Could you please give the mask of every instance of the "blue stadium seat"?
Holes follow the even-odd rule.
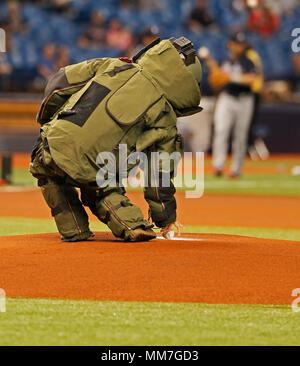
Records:
[[[92,11],[100,10],[105,16],[107,20],[117,17],[137,35],[146,27],[156,25],[159,29],[162,38],[177,37],[184,35],[192,40],[196,48],[203,46],[208,47],[213,55],[218,61],[222,61],[227,55],[226,43],[228,38],[228,33],[232,28],[245,23],[247,14],[237,15],[231,10],[231,0],[209,0],[208,5],[220,28],[220,31],[204,31],[198,34],[190,31],[186,27],[189,14],[195,4],[195,0],[162,0],[164,11],[160,12],[155,11],[125,10],[118,7],[118,0],[71,0],[70,8],[76,16],[73,20],[62,16],[53,11],[30,4],[22,4],[22,15],[28,26],[28,31],[23,35],[13,35],[13,49],[8,56],[9,60],[17,70],[33,70],[36,65],[41,49],[46,43],[53,42],[57,44],[64,44],[70,46],[72,61],[77,62],[90,58],[107,56],[114,57],[120,56],[121,52],[109,47],[104,47],[98,50],[84,50],[77,47],[77,39],[87,25]],[[280,31],[269,39],[263,39],[253,32],[248,34],[249,39],[262,58],[267,78],[289,77],[292,73],[292,67],[290,59],[291,49],[291,32],[293,28],[299,27],[300,8],[294,12],[293,16],[282,16]],[[6,5],[1,2],[0,7],[0,13],[3,19],[6,13]]]
[[[10,60],[15,69],[22,69],[34,67],[36,63],[37,59],[37,54],[36,49],[33,43],[27,40],[26,36],[16,34],[12,36],[12,51],[10,54]]]
[[[57,39],[60,43],[65,44],[71,44],[77,41],[77,37],[78,38],[80,33],[81,27],[76,27],[73,22],[69,20],[59,16],[52,16],[50,22],[50,30],[53,35],[52,38],[57,41]]]
[[[76,63],[79,62],[86,60],[95,58],[110,57],[120,57],[122,53],[120,50],[118,50],[108,47],[104,47],[100,48],[97,50],[86,50],[75,46],[71,48],[70,58],[71,56],[72,61]]]
[[[127,11],[119,10],[118,14],[117,12],[117,17],[124,25],[128,27],[134,31],[138,32],[140,28],[140,24],[142,23],[142,19],[144,15],[144,14],[134,10],[130,11]]]

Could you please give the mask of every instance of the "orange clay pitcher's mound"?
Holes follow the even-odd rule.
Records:
[[[238,236],[203,234],[184,234],[184,238],[193,240],[170,240],[157,239],[147,243],[125,243],[115,240],[110,233],[98,233],[93,241],[77,243],[61,243],[57,234],[0,237],[0,287],[6,289],[7,296],[58,298],[139,301],[150,301],[263,304],[289,304],[293,299],[291,295],[292,290],[300,286],[299,278],[300,258],[300,244],[296,242],[260,239]]]

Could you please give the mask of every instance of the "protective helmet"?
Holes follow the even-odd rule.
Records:
[[[185,64],[192,73],[194,76],[198,84],[201,82],[202,78],[202,69],[201,64],[196,54],[193,43],[189,40],[183,36],[177,39],[173,37],[170,41],[176,49],[179,52],[180,56]]]

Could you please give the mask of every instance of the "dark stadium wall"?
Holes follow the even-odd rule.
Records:
[[[286,103],[263,103],[260,108],[257,121],[255,127],[256,134],[262,137],[271,153],[300,153],[300,108],[298,104]]]

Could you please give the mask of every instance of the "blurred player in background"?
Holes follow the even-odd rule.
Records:
[[[208,54],[204,58],[210,70],[209,80],[213,88],[218,91],[221,91],[216,104],[214,123],[213,154],[213,165],[216,177],[223,175],[228,149],[231,130],[233,129],[232,153],[233,157],[229,177],[234,178],[240,176],[247,147],[248,133],[255,107],[255,97],[253,88],[261,79],[261,73],[247,54],[249,47],[248,43],[243,33],[239,33],[230,38],[228,43],[229,57],[221,66]]]
[[[249,43],[246,52],[246,56],[252,61],[255,67],[258,76],[255,81],[251,86],[251,90],[253,91],[254,95],[254,106],[253,113],[250,125],[248,137],[248,152],[250,156],[253,160],[257,160],[258,158],[265,159],[269,157],[269,152],[262,138],[257,135],[255,129],[256,126],[261,99],[261,93],[264,83],[263,70],[262,61],[258,53],[254,50]]]

